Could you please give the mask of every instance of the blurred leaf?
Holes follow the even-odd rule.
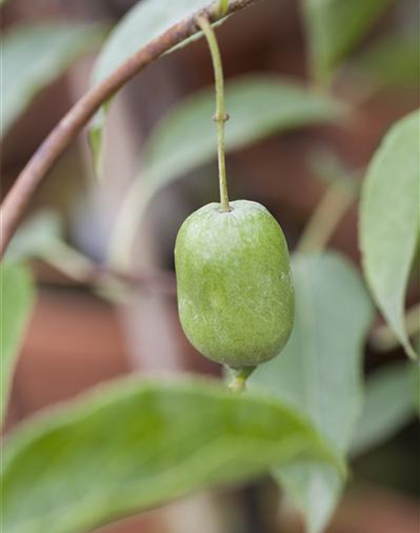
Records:
[[[177,105],[159,122],[153,131],[145,147],[142,161],[144,165],[139,178],[132,186],[116,226],[111,255],[117,263],[126,264],[126,259],[121,260],[127,253],[148,202],[156,191],[165,185],[215,158],[217,154],[216,133],[212,120],[215,107],[214,90],[210,88],[193,95]],[[226,152],[243,148],[254,142],[279,132],[301,127],[339,119],[343,110],[336,101],[313,93],[298,84],[277,76],[258,76],[254,75],[237,79],[226,84],[226,95],[227,109],[231,119],[226,126]]]
[[[0,346],[1,368],[1,391],[0,422],[2,423],[6,411],[16,358],[31,310],[34,298],[34,285],[30,274],[24,266],[17,264],[3,261],[0,266],[0,280],[1,284],[0,305],[1,309],[0,316]]]
[[[21,226],[8,247],[7,253],[7,257],[13,260],[34,259],[41,259],[56,268],[61,272],[75,279],[83,280],[89,277],[95,264],[87,257],[67,243],[64,239],[64,232],[63,221],[57,212],[50,210],[45,210],[36,214],[30,218]]]
[[[275,76],[258,76],[254,75],[237,79],[226,84],[226,104],[231,120],[226,123],[226,149],[230,151],[240,149],[263,138],[278,132],[339,119],[340,107],[336,101],[316,94],[290,80]],[[216,134],[212,119],[215,107],[214,89],[210,88],[193,95],[177,105],[157,124],[145,148],[144,159],[143,179],[160,187],[164,183],[174,179],[215,158],[217,153]]]
[[[56,22],[32,25],[27,24],[14,27],[1,38],[2,59],[2,80],[1,84],[2,104],[2,117],[1,128],[2,136],[8,130],[19,115],[23,113],[36,95],[57,78],[78,58],[90,51],[100,42],[104,33],[102,26],[89,24],[63,23]]]
[[[353,75],[362,75],[377,86],[381,87],[386,86],[418,86],[420,78],[420,53],[418,31],[409,35],[395,35],[383,37],[377,40],[369,47],[365,50],[351,63],[350,67]]]
[[[334,70],[344,58],[364,36],[374,22],[383,12],[391,0],[303,0],[304,13],[311,65],[314,77],[320,84],[327,84]]]
[[[102,153],[103,133],[103,128],[105,117],[104,105],[95,115],[91,121],[89,125],[89,130],[88,137],[89,145],[93,163],[93,167],[95,171],[98,178],[101,179],[101,164],[102,162],[101,157]]]
[[[93,74],[92,81],[94,85],[99,83],[108,76],[135,52],[143,47],[177,23],[212,3],[208,0],[181,0],[169,3],[165,0],[144,0],[141,2],[137,2],[133,7],[115,27],[102,49],[97,61]]]
[[[323,195],[318,202],[310,217],[307,221],[299,239],[297,250],[304,253],[320,251],[326,248],[340,221],[359,194],[360,186],[359,182],[356,178],[356,172],[348,170],[343,162],[328,150],[317,150],[312,155],[310,162],[315,176],[327,186]]]
[[[405,294],[419,236],[420,161],[419,157],[420,135],[420,113],[416,111],[403,119],[393,126],[372,159],[363,186],[360,213],[360,237],[363,265],[366,278],[379,308],[411,358],[417,357],[409,341],[404,324],[404,306]]]
[[[361,171],[348,168],[346,164],[332,151],[326,148],[319,148],[313,152],[309,161],[310,166],[315,178],[319,179],[325,185],[331,185],[334,183],[341,183],[343,190],[357,198],[360,190],[360,178]]]
[[[351,448],[352,455],[362,454],[396,434],[415,414],[415,376],[413,372],[413,364],[392,364],[374,373],[367,381],[366,393],[366,400],[362,417],[359,423]]]
[[[172,3],[165,0],[144,0],[135,4],[135,5],[116,26],[102,49],[97,61],[92,78],[92,82],[95,86],[108,76],[134,53],[165,32],[171,27],[185,18],[199,11],[206,6],[211,5],[210,0],[178,0]],[[99,165],[102,137],[102,128],[104,124],[106,113],[102,110],[94,118],[90,127],[90,136],[93,155],[96,165]]]
[[[55,211],[49,210],[45,210],[35,215],[28,220],[18,229],[9,246],[7,252],[7,257],[13,260],[19,260],[37,257],[43,257],[56,247],[57,242],[61,242],[63,233],[63,222],[59,215]]]
[[[273,463],[285,463],[305,457],[324,460],[337,465],[336,459],[311,428],[290,409],[273,400],[253,395],[234,395],[221,385],[207,381],[187,379],[169,381],[143,382],[123,380],[51,414],[44,415],[10,437],[3,453],[2,506],[5,533],[53,533],[72,533],[86,530],[124,515],[159,505],[190,492],[217,484],[239,482],[265,471]]]
[[[270,393],[308,417],[336,451],[345,456],[350,444],[361,406],[361,385],[360,372],[363,342],[372,319],[372,307],[357,271],[342,257],[335,253],[317,254],[300,254],[295,256],[293,262],[293,273],[296,293],[295,320],[292,335],[284,351],[271,361],[258,367],[249,379],[251,387]],[[309,460],[302,464],[291,464],[277,470],[275,476],[289,493],[295,504],[303,511],[310,533],[323,531],[334,509],[343,486],[343,481],[330,467]]]

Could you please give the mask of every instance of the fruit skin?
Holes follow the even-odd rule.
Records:
[[[179,315],[184,332],[194,347],[209,359],[232,367],[255,366],[276,356],[286,344],[292,329],[294,313],[294,292],[287,244],[280,226],[264,206],[253,201],[240,200],[231,202],[231,211],[222,213],[218,203],[208,204],[196,211],[185,220],[178,234],[175,249],[175,263],[177,279]]]

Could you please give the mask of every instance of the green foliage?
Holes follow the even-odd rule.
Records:
[[[7,439],[2,458],[2,523],[5,533],[72,533],[85,530],[125,515],[159,505],[192,491],[223,484],[240,482],[270,470],[304,514],[310,533],[323,531],[344,487],[343,464],[348,453],[360,455],[395,433],[419,410],[418,369],[408,364],[384,368],[368,379],[366,404],[361,419],[362,387],[360,376],[362,346],[372,319],[372,306],[357,272],[340,255],[328,254],[296,254],[293,265],[296,300],[295,322],[290,340],[280,355],[257,369],[250,379],[251,392],[241,395],[229,393],[222,385],[203,380],[147,381],[124,380],[27,423]],[[365,275],[380,310],[408,353],[415,358],[404,324],[404,299],[419,237],[420,164],[419,160],[420,116],[416,111],[394,126],[373,158],[362,191],[360,234]],[[216,158],[216,134],[211,122],[215,104],[213,89],[194,94],[173,108],[156,126],[144,149],[141,179],[135,180],[114,233],[112,255],[123,268],[144,210],[153,195],[162,187]],[[15,27],[2,40],[2,135],[37,95],[76,59],[97,45],[104,32],[98,25],[50,24]],[[227,84],[227,109],[233,120],[227,123],[226,150],[239,150],[270,135],[290,129],[340,119],[343,109],[338,102],[278,77],[250,76]],[[328,85],[336,69],[389,4],[391,0],[302,0],[314,82]],[[138,3],[116,27],[99,56],[92,82],[97,85],[134,53],[186,17],[211,4],[208,0],[145,0]],[[5,413],[15,360],[34,297],[33,281],[24,266],[8,262],[1,264],[1,419]],[[14,240],[7,260],[39,256],[75,274],[90,268],[89,261],[63,243],[60,220],[50,212],[37,218]],[[380,40],[353,64],[361,75],[367,74],[377,85],[418,82],[418,42]],[[99,155],[106,103],[90,125],[93,151]]]
[[[311,92],[292,80],[276,76],[266,76],[249,75],[226,83],[226,106],[231,119],[226,125],[226,150],[230,151],[237,150],[268,136],[283,131],[325,122],[338,120],[343,110],[336,101]],[[156,126],[145,148],[144,159],[143,178],[158,185],[185,174],[210,161],[217,155],[216,136],[211,120],[215,106],[214,89],[210,88],[197,93],[176,105]]]
[[[420,75],[420,56],[418,32],[413,32],[412,34],[404,35],[393,35],[382,37],[376,40],[353,61],[351,62],[349,75],[362,76],[362,79],[374,84],[378,88],[390,86],[415,87],[419,85]]]
[[[207,0],[178,0],[174,2],[167,2],[167,0],[145,0],[136,4],[115,27],[102,49],[93,73],[92,81],[94,85],[99,83],[116,69],[130,56],[186,17],[199,11],[207,5],[212,4]],[[91,124],[90,131],[90,140],[95,162],[99,164],[102,139],[102,130],[106,114],[104,107],[95,117]]]
[[[373,23],[389,4],[391,0],[301,0],[303,4],[304,15],[309,49],[309,55],[313,76],[321,84],[328,84],[334,70],[345,57],[368,31]]]
[[[53,266],[67,275],[76,279],[85,279],[91,272],[94,265],[91,260],[66,243],[64,239],[64,231],[63,222],[58,213],[51,210],[43,210],[30,217],[21,227],[16,234],[10,244],[7,251],[7,258],[14,260],[40,259]]]
[[[3,422],[3,418],[6,410],[13,373],[16,358],[22,338],[31,310],[34,298],[34,287],[32,279],[27,269],[21,265],[8,262],[2,262],[0,266],[0,343],[1,371],[0,422]]]
[[[416,411],[415,400],[417,380],[412,363],[389,365],[375,372],[367,381],[366,398],[363,414],[357,428],[351,449],[352,455],[358,455],[362,454],[396,434],[408,421],[414,417]]]
[[[36,95],[57,78],[68,68],[71,63],[97,46],[103,37],[104,31],[102,26],[89,24],[55,22],[40,24],[27,24],[14,27],[2,37],[1,43],[2,57],[2,80],[1,84],[2,108],[1,135],[5,134],[20,115],[25,111]]]
[[[9,245],[7,252],[7,257],[13,260],[21,260],[31,258],[43,258],[53,252],[58,242],[62,242],[63,228],[62,220],[56,212],[46,210],[36,214],[21,226]]]
[[[291,337],[283,352],[275,359],[258,367],[249,379],[250,386],[280,399],[308,417],[336,450],[344,456],[348,450],[361,406],[361,385],[360,372],[363,342],[372,319],[371,304],[357,272],[345,259],[337,254],[302,254],[295,256],[292,263],[296,296],[295,321]],[[277,469],[275,476],[290,494],[295,503],[305,515],[310,532],[319,532],[323,530],[338,500],[344,481],[328,466],[308,461]]]
[[[237,483],[267,470],[270,464],[285,464],[303,458],[317,459],[339,467],[336,459],[310,426],[290,409],[275,401],[255,395],[239,395],[230,393],[221,385],[202,380],[160,381],[154,382],[122,381],[36,420],[10,437],[5,446],[2,464],[2,506],[4,533],[56,533],[72,533],[88,529],[131,512],[149,508],[191,491],[223,483]]]
[[[414,359],[416,355],[409,341],[404,324],[404,299],[410,272],[419,238],[420,161],[419,156],[420,130],[420,113],[416,111],[403,119],[392,127],[371,161],[363,186],[360,213],[360,239],[363,258],[363,266],[368,283],[379,308],[409,355]]]
[[[96,64],[92,80],[93,84],[99,83],[109,75],[125,61],[131,55],[183,19],[199,11],[204,7],[212,3],[207,0],[181,0],[169,3],[164,0],[145,0],[136,4],[114,28],[102,49]]]
[[[214,93],[213,89],[207,89],[178,104],[159,122],[153,131],[144,149],[142,173],[127,194],[127,199],[115,228],[111,251],[113,261],[126,266],[128,262],[126,255],[148,202],[158,189],[215,158],[217,152],[216,133],[211,120],[215,109]],[[336,101],[313,93],[292,81],[276,76],[259,76],[253,75],[226,83],[226,94],[227,110],[232,119],[226,123],[226,152],[238,150],[273,134],[301,127],[339,119],[343,110]]]

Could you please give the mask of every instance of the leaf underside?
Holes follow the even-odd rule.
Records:
[[[363,186],[360,210],[360,237],[363,267],[367,281],[378,306],[390,326],[394,331],[409,356],[415,359],[417,356],[408,338],[404,321],[405,297],[411,269],[419,240],[420,228],[420,160],[419,156],[420,136],[420,112],[415,111],[394,125],[386,136],[370,163]]]
[[[2,504],[4,533],[72,533],[85,530],[135,511],[140,511],[166,502],[194,490],[221,484],[239,482],[264,472],[273,464],[282,464],[305,458],[335,462],[334,458],[311,427],[290,409],[273,400],[255,395],[234,395],[220,385],[208,381],[185,379],[154,382],[126,380],[102,389],[49,415],[36,419],[8,439],[4,450],[2,482],[4,491]]]
[[[336,254],[327,253],[323,254],[299,254],[293,258],[293,273],[296,293],[295,322],[291,338],[282,353],[271,361],[258,367],[250,378],[251,387],[269,392],[308,417],[336,450],[342,455],[346,455],[360,411],[362,395],[361,384],[361,369],[362,346],[372,318],[372,307],[357,271],[342,257]],[[328,466],[308,460],[304,463],[294,464],[276,469],[274,474],[303,513],[310,532],[322,532],[328,522],[343,488],[343,480]]]

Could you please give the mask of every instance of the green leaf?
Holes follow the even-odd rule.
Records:
[[[103,47],[96,63],[92,78],[92,85],[100,83],[133,54],[183,19],[198,12],[206,6],[211,5],[210,0],[178,0],[174,2],[167,2],[167,0],[144,0],[135,5],[116,26]],[[91,124],[89,133],[95,164],[99,165],[102,140],[102,131],[107,111],[101,110],[94,118]]]
[[[414,87],[418,86],[420,77],[419,48],[418,31],[411,34],[405,35],[391,35],[378,39],[358,56],[350,65],[350,75],[355,76],[361,76],[369,82],[373,83],[378,88],[386,86],[405,86]]]
[[[311,427],[290,409],[273,400],[255,395],[234,395],[221,385],[208,381],[183,378],[179,380],[139,381],[125,379],[114,385],[100,388],[97,392],[62,409],[39,418],[10,437],[3,452],[2,499],[4,533],[57,533],[72,533],[88,529],[130,513],[150,508],[192,491],[220,484],[240,482],[267,470],[271,464],[282,464],[302,458],[317,458],[336,465],[336,460]]]
[[[303,4],[310,59],[313,75],[320,84],[327,84],[334,70],[344,58],[363,37],[377,18],[378,18],[392,0],[303,0]]]
[[[250,387],[268,392],[308,417],[339,454],[346,455],[361,406],[361,386],[360,371],[363,342],[372,319],[372,307],[357,271],[341,256],[330,253],[315,255],[298,254],[293,260],[293,273],[296,293],[295,322],[291,338],[282,353],[273,360],[258,367],[249,379]],[[276,470],[275,476],[290,494],[294,502],[303,512],[310,532],[319,532],[324,529],[336,504],[344,481],[328,466],[309,460],[303,464],[292,464]]]
[[[420,113],[416,111],[403,119],[393,126],[372,159],[363,185],[360,212],[360,237],[363,265],[366,278],[376,302],[388,323],[394,331],[410,357],[416,358],[416,354],[409,341],[404,324],[404,302],[407,285],[419,237],[420,162],[419,157],[420,135]]]
[[[94,85],[99,83],[109,75],[134,53],[165,32],[171,27],[185,18],[212,4],[209,0],[181,0],[169,3],[165,0],[144,0],[137,3],[133,7],[115,27],[102,49],[93,72],[92,81]]]
[[[329,121],[337,120],[340,115],[340,106],[336,101],[316,94],[290,80],[275,76],[253,76],[236,79],[226,84],[226,104],[231,120],[226,123],[226,150],[231,151],[240,149],[263,138],[278,132]],[[212,119],[215,107],[214,88],[209,88],[193,95],[177,105],[157,124],[145,148],[144,157],[143,179],[160,187],[161,184],[185,174],[193,169],[214,159],[217,153],[216,134]]]
[[[36,95],[57,78],[69,67],[71,63],[97,46],[104,34],[103,27],[99,25],[70,23],[46,23],[42,24],[26,24],[13,27],[1,40],[2,58],[2,79],[1,84],[2,108],[1,132],[3,136],[10,128],[15,120],[24,112]]]
[[[155,192],[165,185],[217,157],[216,133],[212,118],[215,107],[214,89],[210,88],[193,95],[175,106],[155,127],[144,149],[142,170],[138,180],[133,185],[127,196],[127,202],[122,209],[114,234],[111,255],[117,263],[126,263],[121,258],[126,254],[133,235],[137,229],[146,206]],[[277,76],[258,76],[254,75],[236,79],[226,84],[226,96],[227,110],[231,118],[226,125],[226,152],[241,149],[257,141],[276,133],[301,127],[339,119],[343,110],[336,101],[313,93],[294,82]]]
[[[2,423],[6,411],[16,358],[31,310],[34,299],[34,285],[30,274],[24,266],[17,264],[3,261],[0,265],[0,280],[1,284],[0,299],[0,327],[1,389],[0,422]]]
[[[21,260],[31,258],[42,258],[49,254],[50,251],[55,249],[57,244],[62,242],[63,229],[63,222],[58,213],[52,210],[45,210],[34,215],[21,226],[13,238],[7,250],[7,258],[13,260]]]
[[[352,455],[362,454],[393,436],[415,416],[415,387],[416,377],[413,371],[413,364],[393,364],[375,372],[367,381],[366,398],[363,414],[359,423],[351,448]]]
[[[64,232],[63,221],[57,212],[50,210],[44,210],[35,214],[24,223],[13,238],[7,251],[7,258],[15,261],[19,261],[31,259],[41,259],[60,271],[76,279],[86,279],[91,273],[94,265],[90,259],[65,242],[64,237]]]

